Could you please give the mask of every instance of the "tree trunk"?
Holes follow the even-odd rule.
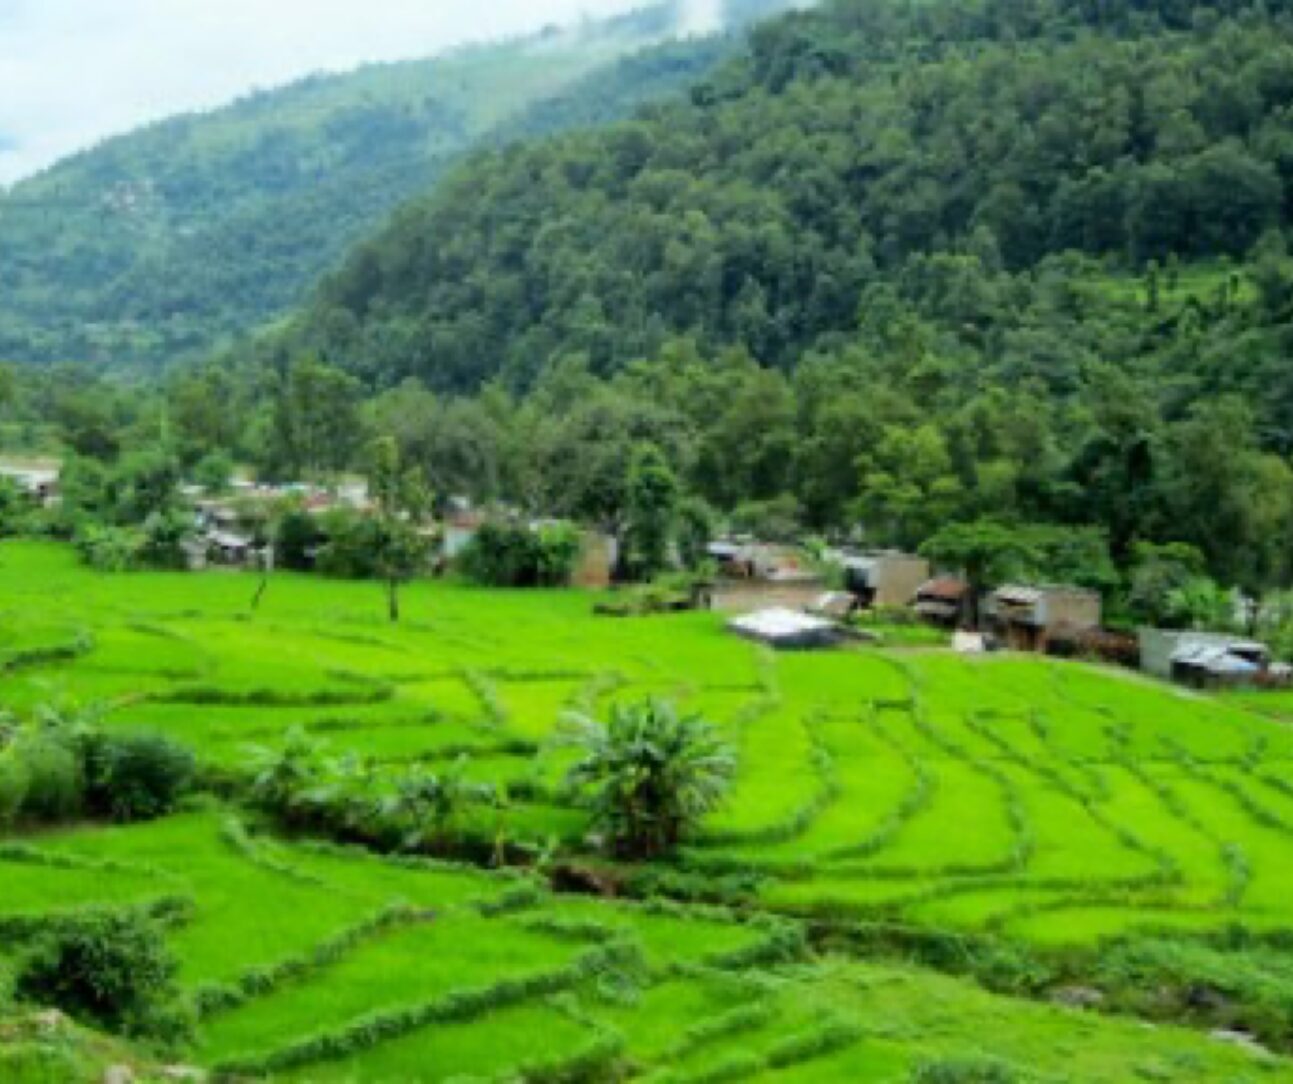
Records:
[[[269,585],[268,576],[262,576],[260,582],[251,602],[251,609],[253,613],[257,612]]]
[[[388,581],[388,600],[389,618],[392,623],[398,623],[400,619],[399,588],[398,581],[393,579]]]

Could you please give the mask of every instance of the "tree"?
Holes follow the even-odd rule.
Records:
[[[416,527],[428,504],[420,479],[413,472],[402,472],[398,446],[393,437],[382,437],[373,444],[370,484],[377,506],[377,515],[371,540],[374,574],[386,584],[389,618],[394,624],[400,620],[400,587],[426,566],[427,544]]]
[[[962,497],[962,486],[955,474],[945,438],[936,426],[927,423],[914,429],[890,428],[872,454],[864,456],[860,462],[861,484],[860,512],[869,534],[880,541],[908,547],[918,545],[934,527],[954,513]]]
[[[228,492],[234,471],[233,461],[225,452],[214,451],[206,454],[195,464],[192,470],[193,481],[204,488],[209,494],[218,495]]]
[[[627,528],[628,566],[636,577],[649,580],[667,567],[669,560],[669,551],[679,511],[680,489],[677,479],[658,447],[649,444],[640,446],[635,451],[629,472],[627,488],[628,523]]]
[[[920,553],[943,567],[958,569],[964,576],[968,586],[965,618],[972,627],[977,627],[979,619],[978,607],[980,597],[992,583],[1000,580],[1012,566],[1026,559],[1030,555],[1029,545],[1018,529],[988,520],[980,520],[975,522],[951,524],[941,529],[924,543]]]
[[[1155,544],[1142,542],[1135,545],[1132,551],[1133,564],[1128,578],[1127,605],[1131,616],[1141,624],[1157,627],[1171,627],[1179,616],[1179,609],[1172,600],[1187,584],[1204,576],[1204,556],[1196,547],[1182,543]]]
[[[565,716],[562,743],[578,748],[583,756],[568,774],[571,785],[590,788],[595,826],[604,833],[607,846],[622,858],[649,859],[669,852],[707,814],[719,806],[736,771],[735,753],[714,727],[697,716],[681,716],[673,705],[657,699],[635,704],[613,704],[606,723],[576,712]]]
[[[702,498],[692,496],[682,499],[678,511],[678,547],[680,560],[685,568],[693,571],[701,568],[709,560],[708,549],[715,531],[715,515],[712,509]]]
[[[262,464],[268,474],[281,477],[316,476],[344,469],[350,462],[362,436],[357,407],[361,387],[352,376],[313,357],[303,354],[280,372],[273,391],[273,418],[268,447],[263,450]]]

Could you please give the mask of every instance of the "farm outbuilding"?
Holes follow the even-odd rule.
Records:
[[[1100,594],[1076,587],[1059,585],[1025,586],[1008,584],[994,592],[989,598],[988,611],[992,626],[1005,645],[1015,650],[1045,652],[1053,639],[1069,641],[1088,630],[1099,628],[1102,620],[1102,603]]]
[[[864,607],[898,607],[911,605],[921,587],[930,577],[929,561],[919,557],[895,552],[885,552],[854,556],[846,556],[843,561],[847,589],[856,596]]]
[[[965,582],[955,577],[941,577],[927,581],[918,587],[915,596],[915,610],[920,617],[932,624],[947,627],[954,627],[961,621],[969,588]]]
[[[1271,654],[1267,646],[1258,642],[1225,634],[1191,631],[1141,629],[1139,636],[1142,671],[1157,677],[1196,687],[1214,687],[1255,684],[1272,675]]]

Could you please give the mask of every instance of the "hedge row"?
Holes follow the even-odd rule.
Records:
[[[146,698],[156,703],[205,706],[324,707],[383,703],[394,699],[394,685],[366,681],[352,689],[320,689],[312,691],[292,692],[273,687],[261,687],[246,689],[231,689],[215,685],[185,685],[149,694]]]
[[[123,907],[88,906],[56,912],[0,916],[0,942],[25,942],[34,937],[76,929],[88,920],[101,918],[107,915],[136,914],[167,926],[179,925],[190,920],[196,909],[196,901],[187,896],[167,895],[138,905]]]
[[[428,913],[404,904],[394,904],[383,909],[317,945],[304,954],[245,972],[230,984],[208,984],[197,989],[192,997],[199,1018],[205,1019],[220,1012],[228,1011],[257,998],[266,996],[288,982],[303,977],[337,962],[362,944],[391,930],[428,920]]]
[[[0,861],[55,869],[96,871],[101,872],[135,874],[160,879],[174,879],[174,873],[150,864],[126,862],[116,859],[96,858],[85,855],[52,852],[24,844],[0,841]]]
[[[855,1044],[862,1037],[863,1031],[852,1023],[836,1019],[780,1039],[763,1052],[746,1050],[734,1052],[721,1060],[696,1071],[667,1069],[646,1078],[651,1084],[712,1084],[749,1079],[776,1072],[835,1053]]]
[[[230,1060],[214,1068],[218,1078],[270,1075],[318,1062],[340,1060],[433,1024],[469,1019],[498,1009],[575,986],[614,968],[640,964],[640,952],[633,944],[618,942],[591,949],[566,966],[517,978],[504,979],[489,986],[465,989],[417,1006],[375,1013],[333,1031],[316,1034],[264,1055]]]
[[[478,701],[482,709],[485,721],[491,726],[500,730],[506,728],[510,720],[508,712],[500,697],[496,688],[491,679],[481,672],[470,670],[463,670],[460,677]]]
[[[268,872],[314,887],[330,887],[326,879],[304,871],[268,855],[248,833],[244,824],[237,817],[229,816],[222,822],[219,838],[249,863]]]

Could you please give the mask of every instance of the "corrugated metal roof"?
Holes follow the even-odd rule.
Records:
[[[1006,585],[995,592],[995,598],[1008,604],[1026,606],[1034,606],[1044,598],[1044,592],[1037,588],[1033,588],[1016,585]]]
[[[919,600],[935,600],[952,603],[959,603],[964,597],[968,588],[964,581],[951,577],[942,577],[929,581],[920,587],[916,595]]]
[[[1174,653],[1171,660],[1173,664],[1202,669],[1218,674],[1233,673],[1249,673],[1256,672],[1258,667],[1226,647],[1206,644],[1186,644]]]

